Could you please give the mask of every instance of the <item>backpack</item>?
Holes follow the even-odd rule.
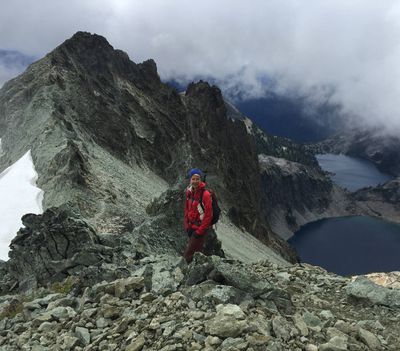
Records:
[[[200,202],[199,202],[201,207],[203,210],[204,212],[203,195],[205,190],[209,191],[212,201],[213,217],[211,223],[212,225],[217,223],[220,217],[221,211],[220,206],[219,208],[218,201],[216,195],[214,191],[210,189],[204,189],[202,193],[201,192]]]

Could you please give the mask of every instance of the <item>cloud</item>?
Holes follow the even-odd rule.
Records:
[[[4,83],[24,71],[28,64],[34,61],[34,58],[29,56],[24,55],[16,51],[9,51],[0,49],[0,89]]]
[[[292,0],[255,0],[248,2],[243,0],[195,1],[181,0],[169,1],[155,0],[137,1],[119,0],[55,1],[43,0],[39,4],[32,0],[15,0],[7,5],[3,4],[0,16],[0,48],[15,49],[31,55],[40,56],[51,50],[79,29],[104,35],[114,47],[125,50],[136,63],[152,57],[156,60],[160,74],[164,79],[177,78],[190,81],[194,77],[213,77],[231,94],[247,98],[264,96],[270,89],[278,93],[308,96],[311,105],[326,101],[341,105],[344,113],[361,125],[383,124],[389,130],[400,131],[400,105],[396,102],[400,92],[400,4],[394,0],[379,1],[373,0],[310,0],[306,1]]]

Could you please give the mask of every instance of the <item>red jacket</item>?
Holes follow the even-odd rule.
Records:
[[[190,185],[186,190],[186,198],[184,216],[184,222],[185,232],[189,229],[195,230],[196,234],[203,235],[206,230],[211,226],[212,218],[213,218],[212,201],[211,195],[209,191],[205,189],[206,184],[202,181],[195,193]],[[204,207],[204,212],[200,204],[200,199],[203,192],[202,202]]]

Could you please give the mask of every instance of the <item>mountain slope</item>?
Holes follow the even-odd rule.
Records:
[[[262,197],[260,193],[259,165],[254,141],[243,122],[227,118],[226,108],[219,89],[204,82],[189,85],[183,97],[160,81],[154,61],[149,60],[141,64],[132,63],[124,52],[113,49],[102,36],[79,32],[42,59],[34,63],[21,75],[5,84],[0,91],[0,134],[3,152],[0,162],[0,169],[5,169],[29,149],[39,176],[37,183],[44,192],[44,209],[69,203],[100,232],[121,233],[129,232],[134,237],[140,236],[147,246],[161,250],[182,250],[182,192],[186,184],[184,177],[188,169],[194,166],[206,169],[210,175],[208,179],[219,195],[227,219],[252,234],[288,259],[293,259],[294,255],[286,243],[272,232],[262,214]],[[175,189],[166,207],[172,209],[174,221],[160,213],[148,213],[147,208],[151,203],[164,201],[167,189]],[[154,240],[150,228],[158,227],[157,245],[150,245]],[[161,240],[168,233],[174,240]]]

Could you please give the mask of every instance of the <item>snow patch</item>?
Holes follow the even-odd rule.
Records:
[[[252,131],[253,126],[253,122],[248,118],[246,118],[248,117],[244,118],[244,123],[246,127],[248,135],[249,134],[253,134]]]
[[[0,197],[2,201],[0,203],[0,214],[1,218],[0,225],[0,260],[8,260],[9,245],[19,229],[23,226],[20,218],[25,214],[30,213],[38,214],[43,212],[42,205],[43,195],[43,191],[36,186],[36,181],[38,176],[35,170],[30,151],[30,149],[26,154],[11,166],[4,170],[0,175]]]

